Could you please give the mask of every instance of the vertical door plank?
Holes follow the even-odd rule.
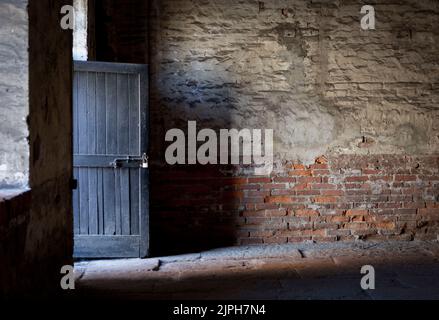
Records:
[[[87,72],[79,72],[78,75],[78,106],[78,154],[87,154],[88,150],[88,132],[87,95],[87,87],[88,83],[87,78]]]
[[[134,170],[130,170],[130,208],[130,227],[132,235],[139,235],[139,217],[140,207],[139,203],[140,197],[140,190],[139,185],[140,187],[139,168]]]
[[[75,71],[73,82],[74,87],[73,96],[73,142],[73,153],[78,155],[79,151],[79,129],[78,125],[79,121],[78,119],[79,105],[78,101],[79,99],[79,73]],[[73,170],[74,179],[78,180],[78,184],[76,190],[73,190],[73,196],[72,200],[73,204],[74,224],[74,234],[80,234],[80,205],[79,196],[80,192],[79,187],[79,169],[75,168]]]
[[[118,74],[117,77],[117,127],[113,128],[117,131],[117,135],[118,155],[129,155],[129,111],[128,88],[128,82],[127,75],[123,74]]]
[[[88,116],[87,95],[88,77],[87,72],[80,72],[78,75],[78,90],[77,94],[78,108],[77,112],[78,116],[78,154],[88,154]],[[80,192],[79,195],[79,205],[80,227],[80,234],[88,234],[89,227],[88,222],[89,203],[88,184],[88,176],[87,169],[80,168],[78,173],[78,183]]]
[[[80,225],[80,234],[88,234],[89,230],[89,220],[88,216],[89,206],[88,178],[88,168],[79,168],[79,178],[78,182],[79,186],[79,191]]]
[[[128,85],[129,77],[125,74],[118,74],[117,79],[117,101],[118,119],[117,123],[118,141],[118,153],[122,155],[131,155],[129,142],[130,134],[130,122],[129,115],[130,111]],[[129,169],[118,169],[119,178],[119,184],[118,188],[120,197],[119,199],[120,229],[120,234],[125,235],[130,235],[130,211],[129,194],[130,190],[129,181]]]
[[[106,154],[111,155],[117,155],[117,133],[115,129],[117,128],[117,76],[113,73],[107,73],[106,76]],[[115,173],[115,169],[104,169],[104,200],[106,208],[104,213],[105,233],[115,235],[116,233],[116,206]]]
[[[89,194],[89,234],[97,235],[98,233],[98,187],[98,183],[97,168],[88,168]]]
[[[107,155],[117,155],[117,106],[117,75],[113,73],[108,73],[106,76],[106,125],[106,137]]]
[[[130,133],[129,140],[129,154],[141,156],[140,143],[140,121],[139,98],[139,76],[136,74],[130,74],[128,77],[128,86],[129,108]],[[136,170],[130,170],[129,174],[130,196],[130,231],[132,235],[139,235],[139,223],[140,197],[139,199],[140,187],[139,185],[140,181],[139,172],[140,169]]]
[[[104,196],[103,175],[103,171],[102,167],[97,169],[98,175],[97,187],[98,193],[97,191],[98,199],[97,197],[98,211],[98,234],[102,235],[105,234],[104,227],[104,212],[105,208],[104,201]]]
[[[87,135],[88,142],[87,149],[87,154],[91,155],[96,154],[96,141],[97,137],[96,132],[97,128],[96,123],[96,73],[88,73],[87,82],[87,116],[86,121],[88,122],[87,126],[88,130]]]
[[[139,88],[138,75],[128,75],[128,81],[129,113],[129,153],[132,155],[140,155],[140,122],[139,99]]]
[[[73,137],[73,153],[78,155],[79,151],[79,140],[78,133],[79,135],[78,118],[78,102],[79,80],[79,74],[75,72],[74,75],[73,86],[74,84],[73,99],[73,128],[74,132]]]
[[[87,127],[88,129],[88,155],[95,155],[97,150],[96,149],[97,132],[96,117],[96,74],[91,72],[88,73],[87,107],[88,115],[87,119],[88,123]],[[88,213],[89,219],[89,234],[98,234],[98,216],[97,199],[98,195],[97,190],[97,168],[88,168],[88,180],[89,184],[88,188],[89,194],[89,209]]]
[[[104,73],[97,73],[96,75],[97,79],[96,84],[96,126],[97,142],[96,140],[97,148],[97,154],[101,155],[106,154],[106,83],[105,85],[106,78]]]
[[[104,209],[104,231],[105,235],[116,235],[115,212],[115,178],[114,169],[106,168],[103,171],[103,181]]]
[[[116,169],[114,170],[115,176],[115,214],[116,218],[115,222],[116,226],[116,232],[117,236],[122,234],[121,229],[121,205],[120,198],[121,194],[120,173],[121,169]]]
[[[130,169],[120,169],[120,187],[121,185],[120,191],[121,195],[120,199],[121,211],[121,231],[123,235],[130,235],[130,181],[129,179]],[[133,170],[138,170],[137,168]]]
[[[100,155],[106,154],[106,78],[105,73],[96,73],[96,136],[97,134],[96,143],[96,153]],[[98,170],[97,202],[98,206],[98,234],[102,235],[107,233],[104,227],[104,214],[106,207],[104,201],[104,171],[101,167]],[[107,231],[111,232],[111,227]]]
[[[76,190],[73,190],[73,196],[72,200],[73,204],[73,208],[74,220],[73,218],[74,224],[74,234],[79,234],[80,232],[80,220],[79,209],[80,211],[79,202],[79,194],[80,190],[79,190],[78,186]],[[74,179],[79,179],[78,174],[78,169],[74,167],[73,172]]]

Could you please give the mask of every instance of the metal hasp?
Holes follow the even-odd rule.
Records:
[[[113,159],[115,160],[110,163],[110,166],[116,169],[119,168],[143,168],[145,169],[149,167],[148,162],[148,157],[146,153],[143,153],[142,157],[132,157],[128,156],[125,158],[119,158]]]

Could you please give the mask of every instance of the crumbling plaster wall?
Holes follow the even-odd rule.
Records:
[[[75,15],[73,37],[73,59],[80,61],[88,61],[88,38],[87,34],[88,26],[88,14],[92,14],[88,10],[88,0],[74,0],[73,4],[75,11]]]
[[[29,146],[27,141],[28,133],[26,119],[29,111],[28,106],[28,26],[27,22],[28,18],[26,7],[28,1],[22,0],[0,0],[0,125],[0,188],[22,188],[27,185],[28,179]]]
[[[325,1],[283,0],[261,2],[249,0],[240,1],[220,0],[191,1],[187,0],[162,0],[153,2],[151,9],[151,109],[154,129],[152,133],[154,145],[162,147],[152,152],[162,158],[164,130],[174,127],[186,127],[187,120],[197,120],[200,127],[227,128],[273,128],[275,158],[310,163],[320,154],[425,154],[437,153],[439,149],[439,55],[439,5],[438,1],[392,0],[368,1],[376,10],[376,30],[363,31],[360,27],[362,1],[352,0]]]

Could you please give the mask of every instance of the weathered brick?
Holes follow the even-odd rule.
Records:
[[[296,190],[305,190],[309,188],[309,184],[307,183],[300,183],[302,184],[297,184],[291,189]]]
[[[394,212],[397,215],[403,215],[408,214],[406,215],[416,214],[416,209],[395,209]],[[420,210],[422,210],[421,208]]]
[[[319,214],[319,212],[315,210],[307,209],[303,209],[305,210],[296,210],[294,213],[294,215],[299,217],[304,216],[318,216]]]
[[[319,190],[299,190],[294,192],[296,193],[294,194],[299,195],[304,195],[302,196],[309,195],[307,196],[312,195],[320,195],[321,193],[321,191]]]
[[[262,244],[263,243],[263,239],[261,238],[241,238],[240,240],[240,244],[243,245]]]
[[[319,177],[299,177],[296,179],[298,183],[303,184],[315,183],[319,183],[323,180]]]
[[[263,184],[271,183],[271,179],[266,177],[251,177],[249,178],[248,179],[248,183],[250,184],[254,183],[255,185],[256,183]]]
[[[285,177],[291,169],[289,163],[273,173],[272,177],[237,177],[231,178],[203,177],[202,172],[180,175],[178,179],[165,181],[158,179],[158,188],[154,188],[151,205],[160,219],[175,226],[186,225],[190,226],[199,223],[213,224],[224,223],[224,229],[239,228],[236,232],[238,244],[243,238],[245,243],[277,243],[309,240],[322,241],[351,241],[360,238],[367,240],[418,239],[436,239],[439,226],[439,207],[437,199],[439,186],[432,174],[423,173],[437,171],[437,162],[433,162],[432,167],[421,169],[402,168],[407,160],[398,156],[379,156],[367,155],[358,160],[356,156],[343,156],[331,158],[327,169],[298,167],[293,170],[310,171],[314,174],[320,170],[330,172],[328,176],[317,176],[302,175]],[[411,181],[405,176],[416,176],[417,180]],[[233,222],[227,224],[219,219],[228,219]],[[401,181],[392,182],[395,177],[400,177]],[[376,165],[380,169],[371,169]]]
[[[345,193],[347,195],[369,195],[371,194],[371,190],[368,190],[361,189],[357,190],[346,190]]]
[[[418,213],[421,215],[439,215],[439,208],[426,208],[422,209],[418,209]]]
[[[349,236],[351,233],[351,231],[346,229],[338,229],[334,230],[328,230],[327,233],[328,236]]]
[[[340,196],[344,195],[344,191],[340,190],[321,190],[321,195],[328,196]]]
[[[262,191],[248,190],[250,191],[245,191],[245,197],[250,197],[248,198],[257,197],[261,197],[263,198],[271,194],[270,193],[269,191]],[[241,197],[243,196],[238,196]]]
[[[236,186],[237,190],[257,190],[261,187],[259,185],[255,184],[241,184],[243,185],[238,185]]]
[[[313,169],[312,175],[315,176],[329,176],[331,174],[330,170],[322,170],[318,169],[320,170]]]
[[[277,183],[273,184],[274,183],[268,183],[270,184],[265,184],[261,187],[265,190],[266,189],[284,189],[286,188],[286,184]]]
[[[289,242],[287,237],[279,237],[275,236],[277,237],[265,237],[263,238],[263,242],[267,244],[280,244]]]
[[[339,215],[336,216],[328,217],[328,221],[330,221],[336,223],[348,222],[350,219],[349,217],[345,216],[337,216]]]
[[[286,203],[290,203],[301,202],[302,200],[301,198],[292,196],[272,196],[265,198],[265,202],[268,203],[279,203],[281,204]]]
[[[314,198],[314,202],[319,203],[335,203],[337,200],[337,198],[332,196],[319,196],[321,197],[316,197]]]
[[[256,210],[273,209],[275,209],[279,207],[280,206],[276,203],[257,203],[250,207],[247,208],[251,209],[252,208]]]
[[[342,225],[343,230],[344,229],[357,230],[367,230],[369,229],[369,225],[365,222],[350,222]]]
[[[350,177],[346,177],[346,182],[364,182],[369,180],[370,179],[366,176],[352,176]]]
[[[312,235],[312,240],[313,240],[317,242],[332,242],[337,241],[337,237],[335,236],[328,235],[322,236],[318,235],[314,235],[313,237]]]
[[[313,183],[312,185],[311,183],[311,188],[314,189],[323,189],[321,190],[328,189],[335,189],[338,187],[334,184],[322,183]]]
[[[276,190],[272,190],[271,193],[272,196],[288,196],[301,195],[298,192],[300,191],[295,191],[291,189],[278,189]]]
[[[264,203],[264,197],[243,197],[241,201],[243,202],[241,203],[247,204]]]
[[[381,170],[373,169],[362,169],[362,173],[365,175],[376,175],[381,173]]]
[[[289,175],[292,176],[310,176],[311,178],[312,174],[312,170],[293,170],[289,172]]]
[[[391,229],[395,229],[396,225],[395,226],[395,222],[390,222],[390,221],[388,222],[381,222],[375,223],[376,228],[379,229],[385,229],[389,230]]]
[[[251,211],[249,211],[247,210],[242,212],[242,216],[247,217],[251,217],[256,216],[260,217],[265,216],[265,212],[264,210],[260,210],[256,211],[257,210]]]
[[[311,236],[289,236],[287,237],[288,241],[289,242],[294,243],[308,241],[306,240],[311,240]]]
[[[296,178],[292,177],[274,177],[273,181],[276,183],[294,183],[296,182]]]
[[[275,231],[273,230],[253,230],[249,232],[249,236],[252,238],[263,238],[272,237],[275,233]]]
[[[395,181],[416,181],[417,179],[418,178],[414,175],[395,175]]]
[[[325,170],[329,168],[328,165],[329,164],[323,163],[320,164],[318,163],[314,164],[313,164],[309,166],[309,168],[315,170],[313,169],[320,170]]]
[[[279,208],[281,209],[277,209],[265,210],[265,215],[270,217],[281,216],[286,216],[287,214],[287,210],[284,208]]]
[[[351,210],[347,210],[346,213],[347,216],[355,216],[364,215],[368,215],[368,210],[358,209],[349,209]]]

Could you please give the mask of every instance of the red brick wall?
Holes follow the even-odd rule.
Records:
[[[153,250],[164,252],[191,251],[226,245],[245,244],[281,243],[311,240],[318,241],[346,241],[358,239],[371,240],[388,240],[437,239],[439,228],[439,156],[412,157],[401,155],[388,155],[366,156],[344,155],[335,157],[317,159],[316,164],[306,167],[299,164],[285,163],[274,171],[270,177],[232,176],[225,174],[231,169],[219,166],[176,166],[151,170],[151,205],[152,243]]]

